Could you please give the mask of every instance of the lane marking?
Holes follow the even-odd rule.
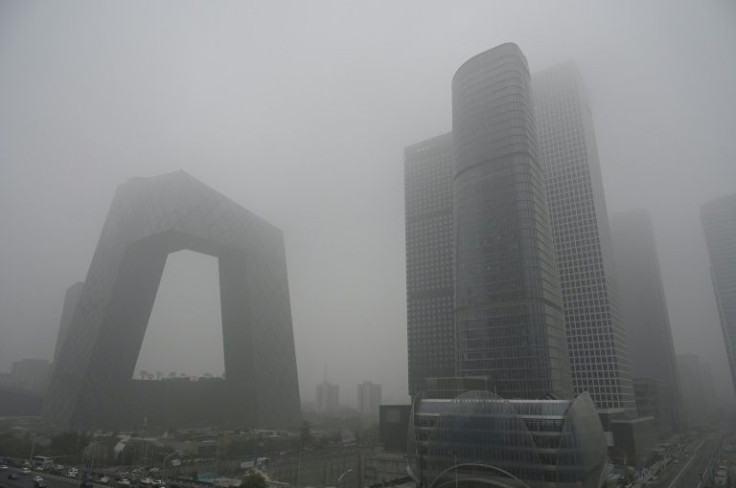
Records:
[[[667,488],[673,488],[682,476],[685,471],[689,468],[699,454],[699,450],[705,442],[706,442],[707,438],[702,440],[698,446],[694,450],[693,455],[687,463],[683,467],[670,484]]]

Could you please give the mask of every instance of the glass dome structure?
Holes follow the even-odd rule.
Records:
[[[607,458],[605,437],[590,394],[584,393],[571,400],[550,399],[538,400],[508,400],[488,391],[471,391],[450,399],[425,399],[417,397],[412,408],[408,438],[409,472],[420,487],[437,488],[449,485],[473,486],[477,485],[537,487],[572,487],[599,488],[606,474]]]

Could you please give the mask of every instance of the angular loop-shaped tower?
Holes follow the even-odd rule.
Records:
[[[69,326],[59,350],[44,408],[45,417],[61,426],[75,428],[103,427],[120,428],[150,423],[215,425],[241,427],[286,427],[300,424],[300,405],[283,232],[181,171],[150,178],[133,178],[118,188]],[[218,257],[225,370],[225,380],[202,382],[133,381],[132,377],[168,254],[186,249]]]

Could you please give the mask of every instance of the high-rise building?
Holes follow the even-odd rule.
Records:
[[[357,405],[358,411],[362,414],[374,416],[378,416],[381,400],[381,385],[373,383],[369,381],[365,381],[358,385],[357,394]]]
[[[546,191],[560,277],[569,351],[574,385],[576,393],[589,392],[598,408],[635,410],[634,396],[624,331],[620,320],[617,290],[605,200],[591,112],[580,76],[571,62],[537,73],[533,79],[540,160],[546,169]]]
[[[505,399],[488,391],[470,391],[451,399],[420,398],[414,401],[411,410],[407,452],[409,459],[408,474],[421,486],[510,486],[534,488],[556,487],[561,488],[598,488],[603,485],[607,474],[606,440],[593,402],[587,393],[578,395],[573,399]]]
[[[680,385],[682,394],[682,420],[691,426],[710,422],[715,411],[717,403],[717,399],[710,364],[702,361],[696,354],[678,354],[676,358]]]
[[[414,395],[424,390],[426,377],[450,377],[455,375],[454,287],[453,262],[453,222],[452,185],[454,165],[454,148],[452,134],[447,133],[405,148],[405,204],[408,369],[409,394]]]
[[[78,429],[101,428],[118,429],[142,425],[200,425],[270,427],[299,426],[301,414],[283,234],[278,229],[182,171],[149,178],[133,178],[118,188],[82,288],[66,334],[62,333],[44,409],[46,418],[61,427]],[[187,249],[218,257],[225,373],[223,381],[139,381],[131,380],[168,254]]]
[[[528,65],[518,45],[507,43],[472,57],[457,70],[452,81],[452,110],[455,162],[453,189],[455,264],[455,320],[459,376],[488,376],[499,394],[508,398],[539,398],[551,393],[569,395],[572,389],[568,351],[555,250],[548,218],[543,169],[537,157],[535,120]]]
[[[701,219],[711,263],[711,275],[720,316],[726,350],[731,372],[731,377],[736,391],[736,193],[709,201],[701,208]]]
[[[639,378],[639,390],[649,392],[653,389],[648,379],[656,380],[657,404],[661,408],[655,414],[651,408],[645,408],[636,403],[640,415],[645,411],[657,417],[660,427],[668,427],[670,431],[678,427],[680,398],[676,359],[652,223],[646,211],[634,211],[615,215],[611,220],[612,240],[620,293],[621,315],[626,334],[633,378]]]
[[[320,413],[335,413],[339,408],[339,385],[332,384],[324,380],[323,382],[317,385],[316,389],[317,411]]]

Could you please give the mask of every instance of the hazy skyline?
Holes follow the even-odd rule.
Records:
[[[456,69],[468,58],[504,42],[516,42],[527,56],[532,73],[567,59],[578,63],[591,101],[609,213],[645,207],[652,215],[676,350],[711,362],[720,395],[733,397],[708,268],[709,264],[699,220],[699,205],[713,197],[736,192],[736,62],[736,5],[727,1],[697,2],[421,2],[402,2],[131,2],[105,3],[90,1],[46,2],[4,1],[0,10],[0,371],[9,370],[12,360],[52,357],[65,289],[85,276],[116,186],[135,176],[151,176],[181,169],[282,229],[285,235],[300,386],[303,401],[311,401],[326,368],[328,380],[341,386],[341,400],[354,403],[356,385],[366,379],[382,384],[384,402],[404,400],[406,392],[406,313],[403,186],[403,147],[450,130],[450,81]],[[155,311],[141,357],[149,370],[221,373],[220,325],[208,329],[195,323],[218,320],[215,261],[171,256],[161,286],[170,303]],[[202,297],[201,316],[175,306],[180,295]]]

